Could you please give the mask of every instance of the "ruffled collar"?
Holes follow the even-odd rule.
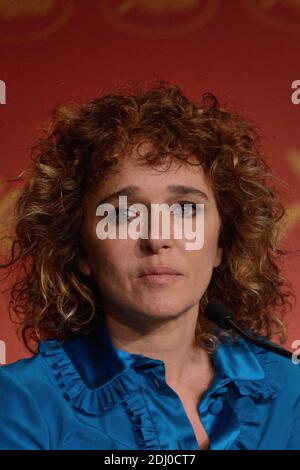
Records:
[[[258,447],[262,431],[262,416],[259,409],[259,404],[276,398],[285,385],[285,370],[279,362],[279,357],[263,348],[252,344],[239,336],[238,341],[224,340],[216,351],[213,357],[216,368],[216,372],[213,382],[204,397],[204,401],[207,408],[211,405],[215,406],[220,404],[222,400],[228,403],[236,418],[236,425],[232,422],[229,432],[225,433],[220,431],[216,445],[223,449],[238,450],[254,450]]]
[[[139,393],[135,393],[139,386],[138,375],[135,369],[160,366],[165,373],[163,361],[138,354],[132,354],[114,346],[109,333],[103,321],[98,321],[92,334],[66,340],[62,343],[57,339],[39,342],[39,351],[49,365],[64,396],[75,408],[92,415],[99,415],[120,402],[124,403],[134,427],[138,434],[137,441],[140,447],[150,449],[160,448],[157,436],[143,397]],[[240,423],[240,433],[232,448],[243,449],[250,445],[255,448],[259,438],[257,431],[260,420],[255,404],[256,400],[276,397],[285,380],[280,367],[275,367],[279,359],[276,355],[256,346],[250,345],[240,337],[236,343],[231,340],[222,340],[213,356],[216,372],[212,385],[204,396],[208,403],[222,395],[231,400],[231,405]],[[229,394],[229,388],[237,390],[235,394]]]

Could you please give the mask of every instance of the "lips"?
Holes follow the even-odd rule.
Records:
[[[140,272],[138,277],[141,277],[155,275],[159,276],[160,275],[175,275],[173,276],[183,275],[180,272],[170,267],[166,266],[153,266],[155,267],[151,267],[143,268]]]

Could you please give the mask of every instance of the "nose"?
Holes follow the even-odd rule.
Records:
[[[149,237],[145,239],[141,239],[141,245],[144,250],[146,250],[150,251],[154,253],[158,253],[163,249],[170,249],[172,245],[172,244],[171,240],[167,240],[162,238],[156,239]]]
[[[149,250],[156,253],[163,249],[167,249],[171,248],[174,242],[174,236],[172,223],[169,217],[164,211],[159,213],[152,206],[151,211],[151,217],[149,214],[148,227],[148,233],[146,237],[141,239],[141,246],[145,249]]]

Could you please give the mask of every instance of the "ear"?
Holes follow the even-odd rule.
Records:
[[[87,276],[91,275],[91,270],[89,265],[87,261],[83,258],[79,258],[79,269],[81,273]]]
[[[218,267],[220,264],[222,260],[223,249],[219,246],[217,250],[217,252],[215,260],[214,267]]]

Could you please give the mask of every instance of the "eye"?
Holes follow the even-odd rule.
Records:
[[[131,219],[137,216],[137,213],[140,211],[131,210],[127,207],[116,207],[115,209],[116,213],[117,221],[119,220],[120,222],[125,221],[129,219]]]
[[[181,206],[180,213],[179,215],[185,217],[193,217],[196,215],[197,205],[198,204],[188,201],[181,201],[176,204],[179,204]],[[176,210],[175,213],[176,215]]]

